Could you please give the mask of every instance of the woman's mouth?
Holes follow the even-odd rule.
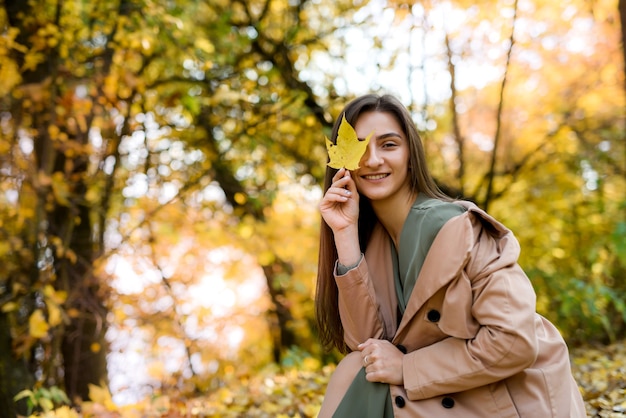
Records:
[[[362,178],[366,180],[379,180],[384,178],[388,176],[390,174],[373,174],[369,175],[363,175]]]

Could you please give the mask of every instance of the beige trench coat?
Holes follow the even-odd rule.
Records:
[[[320,417],[331,416],[363,363],[356,346],[370,338],[386,339],[408,352],[403,359],[404,386],[389,386],[395,417],[462,418],[483,417],[574,418],[586,416],[582,398],[571,373],[568,350],[558,330],[535,311],[536,296],[529,280],[517,263],[520,247],[510,230],[474,205],[466,202],[459,202],[469,211],[448,221],[437,235],[425,260],[405,312],[399,324],[396,319],[397,298],[395,293],[389,237],[380,225],[373,233],[364,258],[358,266],[336,279],[339,289],[339,306],[347,344],[354,351],[341,361],[329,383]]]

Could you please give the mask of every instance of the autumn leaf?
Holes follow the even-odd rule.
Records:
[[[85,402],[88,406],[99,405],[103,407],[109,411],[116,411],[117,407],[113,401],[111,394],[108,388],[105,384],[98,386],[93,384],[89,384],[89,398],[92,402]]]
[[[70,190],[69,185],[61,172],[55,172],[52,176],[52,190],[55,198],[57,202],[61,205],[66,206],[70,206],[71,204],[69,200]]]
[[[61,304],[65,302],[67,298],[67,292],[62,290],[56,290],[50,285],[45,285],[43,291],[44,297],[57,304]]]
[[[359,140],[353,127],[347,121],[344,114],[338,130],[337,142],[336,146],[326,137],[326,145],[330,159],[328,166],[338,169],[343,168],[350,170],[354,170],[359,168],[359,162],[366,150],[368,144],[373,132],[368,135],[363,141]]]
[[[16,302],[8,302],[1,306],[0,311],[4,313],[11,312],[16,310],[20,307],[19,306]]]
[[[49,302],[47,306],[48,309],[49,323],[50,326],[54,327],[61,324],[62,322],[62,312],[59,306],[53,302]]]
[[[4,97],[10,93],[13,88],[19,84],[23,80],[18,69],[18,65],[14,62],[10,60],[6,59],[6,57],[2,57],[2,62],[0,62],[0,77],[3,81],[0,85],[0,95]]]
[[[81,416],[75,410],[69,409],[71,408],[67,406],[63,406],[45,415],[46,418],[48,417],[53,418],[78,418]]]
[[[48,334],[49,326],[44,317],[43,313],[40,309],[36,309],[31,315],[29,319],[29,332],[32,337],[37,338],[42,338]]]

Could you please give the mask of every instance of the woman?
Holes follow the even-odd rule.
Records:
[[[361,140],[373,132],[357,170],[327,168],[324,195],[319,207],[323,218],[317,285],[316,308],[322,343],[350,353],[340,362],[328,386],[319,417],[527,417],[585,417],[583,401],[571,373],[567,347],[556,328],[535,312],[535,295],[530,282],[518,264],[519,245],[509,230],[472,203],[452,200],[438,189],[428,172],[421,140],[407,110],[398,100],[390,96],[365,95],[348,104],[335,125],[331,140],[336,142],[340,122],[344,116]]]

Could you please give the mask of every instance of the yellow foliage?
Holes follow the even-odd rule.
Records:
[[[19,308],[19,306],[17,303],[13,302],[9,302],[2,305],[2,312],[7,313],[7,312],[11,312]]]
[[[166,371],[165,366],[162,362],[158,361],[154,361],[149,364],[148,369],[148,373],[149,375],[157,380],[162,380],[166,375]]]
[[[36,309],[29,318],[29,334],[34,338],[42,338],[46,336],[49,330],[49,325],[44,317],[43,313],[40,309]]]
[[[197,38],[195,42],[195,47],[199,49],[208,54],[213,54],[215,50],[214,46],[208,39],[204,38]]]
[[[129,410],[143,411],[142,416],[150,416],[151,412],[159,412],[159,416],[173,418],[185,413],[192,417],[210,416],[215,417],[287,417],[301,417],[312,418],[318,415],[329,379],[335,369],[334,364],[309,371],[302,365],[279,372],[272,368],[265,369],[245,380],[231,379],[222,387],[201,397],[189,399],[177,399],[170,396],[159,397],[150,403],[144,402]],[[626,344],[621,342],[611,346],[594,348],[586,347],[572,350],[572,369],[584,399],[587,412],[590,417],[607,417],[621,412],[626,404],[626,394],[623,389],[624,374],[623,365],[626,360]]]
[[[15,87],[21,83],[22,79],[17,65],[14,61],[4,57],[0,55],[0,80],[2,80],[2,83],[0,83],[0,96],[3,97],[8,95]]]
[[[309,356],[304,359],[302,363],[302,369],[306,371],[315,371],[320,369],[321,365],[321,363],[319,359],[312,357]]]
[[[77,260],[77,256],[75,252],[73,250],[69,249],[67,249],[64,254],[65,256],[71,264],[76,264]]]
[[[41,415],[33,415],[30,417],[51,418],[79,418],[80,416],[76,411],[72,409],[68,406],[63,406],[54,410],[46,412]]]
[[[91,204],[96,204],[100,201],[101,197],[100,192],[98,189],[94,188],[89,188],[85,196],[85,199]]]
[[[83,409],[90,410],[98,410],[101,408],[94,407],[97,405],[102,407],[109,411],[113,412],[118,410],[117,405],[113,402],[111,394],[109,390],[106,386],[97,386],[93,384],[89,384],[89,398],[91,402],[85,402],[83,405]]]
[[[62,322],[62,312],[60,308],[57,304],[53,302],[49,302],[47,305],[48,315],[48,321],[50,326],[54,327],[61,324]]]
[[[254,228],[252,225],[248,224],[240,224],[238,231],[239,235],[244,239],[248,239],[251,238],[254,232]]]
[[[37,66],[42,63],[46,60],[46,56],[38,51],[31,50],[24,56],[24,62],[22,66],[21,71],[23,72],[36,70]]]
[[[323,41],[316,46],[313,36],[308,44],[299,45],[293,41],[302,35],[309,37],[306,19],[310,16],[324,17],[314,29],[326,28],[334,19],[333,15],[345,3],[353,10],[355,2],[349,1],[330,2],[322,1],[318,7],[301,7],[295,21],[292,14],[293,7],[288,0],[271,1],[271,10],[264,12],[262,24],[255,28],[261,32],[258,41],[269,40],[272,42],[259,42],[257,47],[281,45],[287,33],[291,33],[288,43],[291,56],[278,56],[270,71],[263,70],[267,58],[260,57],[257,48],[249,48],[243,28],[226,28],[224,32],[209,17],[219,18],[218,7],[229,7],[232,2],[222,0],[198,4],[181,2],[179,16],[168,15],[160,2],[148,0],[145,8],[129,11],[128,16],[97,16],[104,10],[114,10],[105,6],[109,2],[63,2],[58,26],[46,21],[49,10],[24,18],[26,31],[29,27],[40,28],[38,32],[30,34],[35,48],[26,48],[15,41],[20,33],[18,28],[7,27],[0,37],[0,97],[24,94],[23,108],[19,114],[24,116],[24,125],[18,126],[17,122],[22,116],[10,114],[3,121],[2,130],[17,138],[16,132],[38,144],[38,133],[48,131],[50,138],[57,140],[58,150],[65,153],[69,164],[74,156],[89,154],[90,172],[95,174],[86,196],[74,196],[90,205],[94,219],[102,212],[105,195],[103,184],[107,174],[98,167],[100,156],[118,155],[112,147],[120,138],[132,139],[136,133],[148,133],[144,145],[149,148],[152,141],[148,136],[159,135],[159,128],[171,123],[167,118],[179,113],[180,95],[193,90],[190,85],[197,84],[199,105],[208,110],[203,116],[208,118],[202,129],[197,129],[192,120],[163,134],[173,141],[195,138],[186,143],[184,153],[207,149],[205,127],[214,126],[223,133],[223,140],[218,144],[219,152],[210,151],[199,166],[185,165],[171,177],[176,181],[184,182],[187,174],[193,179],[194,170],[204,170],[207,174],[199,183],[215,181],[210,159],[218,154],[225,159],[225,166],[250,168],[255,171],[242,181],[245,189],[257,193],[249,195],[265,207],[267,219],[265,223],[244,219],[237,224],[238,210],[233,217],[231,212],[221,210],[219,201],[212,201],[202,208],[205,212],[193,214],[199,219],[210,217],[210,221],[197,223],[189,228],[209,239],[197,240],[184,253],[191,261],[171,262],[177,269],[171,278],[172,284],[184,286],[194,278],[212,270],[198,248],[223,246],[237,250],[237,256],[230,260],[223,279],[243,282],[258,265],[239,260],[254,258],[257,264],[264,266],[269,265],[280,259],[293,266],[293,272],[280,273],[279,285],[284,287],[284,301],[294,316],[292,327],[297,330],[298,337],[314,338],[307,321],[302,320],[312,318],[312,304],[310,300],[313,288],[319,215],[310,203],[318,189],[316,183],[323,175],[323,162],[318,168],[312,162],[324,160],[324,146],[313,138],[320,129],[318,117],[300,102],[310,98],[297,96],[303,93],[281,82],[280,75],[285,73],[279,64],[292,58],[297,60],[298,71],[294,75],[304,74],[308,62],[314,64],[309,48],[324,48]],[[526,68],[517,69],[517,75],[510,78],[506,93],[515,100],[507,101],[504,125],[506,141],[498,170],[504,172],[506,164],[515,165],[520,159],[505,159],[504,154],[523,158],[545,141],[547,146],[535,155],[539,164],[533,169],[517,173],[520,186],[516,193],[512,187],[501,204],[502,211],[522,225],[526,240],[532,239],[530,228],[546,232],[545,242],[522,246],[529,259],[543,270],[556,269],[559,261],[564,264],[580,258],[567,220],[561,220],[558,211],[582,210],[589,205],[564,194],[563,190],[581,190],[580,179],[560,162],[561,157],[575,156],[584,150],[575,135],[560,134],[546,138],[547,132],[561,123],[587,122],[574,111],[571,121],[560,121],[559,117],[577,109],[571,103],[575,103],[591,114],[598,115],[610,112],[613,107],[607,100],[607,90],[615,86],[607,84],[620,76],[618,62],[610,56],[614,46],[598,53],[612,62],[611,67],[587,69],[585,65],[575,65],[568,51],[546,51],[540,46],[545,35],[539,32],[534,39],[539,47],[527,53],[542,65],[541,74],[528,72]],[[319,407],[320,396],[323,392],[325,375],[303,373],[320,369],[319,359],[307,356],[299,365],[302,373],[276,374],[266,373],[259,379],[253,378],[250,385],[237,386],[236,382],[221,393],[229,401],[216,406],[213,414],[201,400],[196,403],[189,402],[187,411],[196,411],[198,416],[235,416],[239,415],[262,416],[263,404],[273,416],[314,416]],[[116,198],[107,214],[126,216],[131,219],[119,224],[120,229],[137,226],[132,240],[124,240],[119,248],[138,246],[134,255],[137,263],[143,263],[147,240],[145,224],[132,221],[146,219],[153,225],[169,222],[166,234],[156,234],[156,239],[162,247],[155,255],[156,259],[170,255],[170,250],[177,248],[176,239],[192,240],[190,234],[178,233],[180,229],[187,228],[183,221],[194,209],[188,206],[179,212],[163,210],[151,212],[153,203],[148,199],[139,201],[135,207],[128,209],[128,204],[116,202]],[[25,159],[15,163],[17,178],[24,178],[23,187],[19,192],[20,205],[16,209],[17,223],[10,218],[0,219],[1,226],[22,225],[37,225],[44,220],[33,218],[46,210],[36,196],[42,189],[28,190],[29,184],[36,184],[36,179],[28,178],[28,170],[37,170]],[[467,104],[467,126],[462,126],[463,134],[490,132],[495,125],[490,102],[496,103],[495,89],[484,92],[459,92],[463,97],[459,104],[475,94],[486,99]],[[43,290],[47,309],[34,312],[29,321],[31,337],[41,338],[46,335],[50,327],[58,326],[63,320],[62,305],[67,296],[47,285]],[[251,305],[245,314],[255,317],[252,321],[235,315],[227,320],[246,322],[244,326],[246,337],[254,336],[254,355],[263,356],[262,352],[269,352],[266,331],[263,327],[269,296],[265,294],[263,299]],[[362,151],[350,154],[354,145],[362,146],[353,131],[346,133],[347,126],[342,125],[340,137],[330,161],[338,167],[358,165]],[[52,187],[53,194],[48,203],[69,206],[75,180],[58,173],[51,177],[42,173],[40,186]],[[47,52],[54,46],[59,54],[52,64],[59,64],[49,74],[60,74],[48,83],[40,82],[15,90],[22,81],[20,71],[35,69],[52,55]],[[601,215],[579,214],[580,225],[576,225],[581,237],[580,242],[590,242],[594,238],[587,232],[596,231],[606,226],[605,218],[615,213],[608,210]],[[474,158],[467,166],[465,184],[473,186],[482,178],[485,152],[469,143],[467,156]],[[118,186],[135,173],[130,157],[140,155],[133,148],[121,153],[117,163],[122,169],[115,173],[115,188],[109,192],[115,196],[119,191]],[[561,43],[561,38],[552,25],[562,20],[527,14],[528,25],[521,25],[516,32],[524,33],[524,26],[534,27],[534,19]],[[93,142],[103,141],[101,147],[94,145],[94,149],[70,148],[76,133],[92,134],[100,132]],[[603,276],[612,260],[603,258],[591,261],[583,266],[585,274],[590,273],[598,277]],[[327,97],[319,102],[330,115],[343,105],[342,100],[337,100],[335,91],[328,90],[317,97]],[[186,62],[193,63],[192,68],[207,72],[203,76],[210,77],[200,82],[193,77],[181,81],[182,89],[169,81],[187,77],[179,69],[186,68]],[[608,173],[599,172],[606,180],[603,198],[623,199],[623,183],[609,184]],[[616,7],[605,0],[593,3],[600,20],[610,21]],[[151,147],[145,164],[138,160],[137,165],[158,172],[165,163],[159,163],[158,151]],[[95,403],[100,403],[98,411],[110,410],[111,395],[94,393],[91,411],[96,411]],[[52,256],[66,259],[73,263],[77,261],[76,251],[57,244],[58,252]],[[472,41],[472,47],[477,46],[476,54],[485,60],[486,67],[500,64],[491,61],[485,51],[480,50],[480,30]],[[477,12],[482,26],[491,20],[483,14],[498,11],[498,7],[485,7]],[[242,4],[235,2],[233,11],[238,10],[234,20],[244,23],[247,16]],[[69,91],[68,101],[61,104],[52,98],[51,92]],[[590,84],[589,93],[580,93],[575,84],[563,83],[568,77],[580,84]],[[202,12],[193,16],[203,22],[198,27],[183,11],[196,8]],[[558,58],[577,70],[564,71],[549,61]],[[300,195],[298,190],[286,199],[281,191],[294,185],[306,190]],[[320,79],[310,78],[311,86],[315,92],[323,92],[325,87]],[[155,119],[150,124],[137,129],[140,116],[152,115]],[[456,27],[451,32],[452,44],[462,52],[464,47],[461,37],[454,38]],[[249,394],[256,387],[260,393],[269,395],[256,403]],[[24,59],[22,68],[9,58],[16,50]],[[244,193],[237,193],[234,200],[240,205],[247,203],[249,196]],[[20,307],[11,301],[1,307],[4,312],[12,312]],[[593,83],[593,74],[601,74],[600,79],[607,83],[606,89]],[[0,154],[14,157],[11,148],[3,141]],[[525,45],[517,44],[520,53],[514,64],[518,66],[525,54]],[[8,254],[11,248],[6,242],[0,242],[0,256]],[[170,326],[171,316],[164,313],[165,320],[159,320],[158,328]],[[610,40],[612,35],[608,36],[587,36],[591,42]],[[241,368],[230,365],[223,368],[226,374],[238,373]],[[159,174],[158,178],[150,178],[157,184],[171,180],[168,176]],[[397,18],[415,16],[407,14],[411,9],[406,8],[395,14]],[[255,77],[238,77],[237,71],[253,71]],[[101,64],[110,51],[113,55],[111,66]],[[71,308],[66,314],[71,318],[79,317],[80,311]],[[156,285],[148,290],[162,297],[163,289]],[[609,92],[608,96],[618,103],[623,100],[623,96]],[[299,177],[294,171],[305,170],[315,176]],[[166,377],[166,371],[152,369],[153,376]],[[527,82],[537,77],[537,88],[529,89]],[[533,205],[528,202],[535,192],[540,205]],[[108,33],[115,33],[115,41],[105,44]],[[207,359],[213,352],[202,347],[202,356]],[[326,67],[329,76],[333,77],[334,62]],[[335,38],[333,50],[341,51],[342,45]],[[429,2],[416,8],[416,13],[431,6]],[[213,319],[209,311],[200,327]],[[169,39],[175,39],[181,48],[172,48]],[[346,22],[351,23],[351,16],[337,13]],[[95,342],[90,349],[95,352],[103,349]],[[584,2],[575,0],[569,8],[574,9]],[[131,303],[133,308],[141,309],[136,297]],[[395,0],[390,5],[400,7],[406,4]],[[547,3],[536,9],[538,14],[548,7]],[[139,301],[147,305],[153,301],[143,297]],[[163,401],[161,405],[170,409],[173,403]],[[87,27],[81,27],[86,18],[92,23]],[[255,3],[251,2],[249,11],[255,13]],[[73,88],[78,85],[85,90],[83,94]],[[148,94],[144,94],[144,86],[152,86]],[[298,159],[298,155],[306,157],[306,165]],[[194,188],[186,188],[182,187],[192,196]],[[159,218],[159,214],[167,213],[175,215]],[[51,120],[47,117],[56,113],[57,119]],[[279,190],[277,197],[266,197]],[[564,22],[567,27],[577,26],[569,22]],[[461,4],[469,6],[471,2],[463,0]],[[466,58],[460,55],[456,57],[461,62]],[[609,126],[610,119],[600,121]],[[212,30],[219,34],[212,39]],[[439,153],[428,154],[436,159]],[[501,45],[495,39],[490,44]],[[124,101],[119,98],[131,98],[132,93],[132,100]],[[246,52],[240,56],[239,47]],[[319,32],[334,33],[330,29]],[[554,185],[551,190],[543,185]],[[551,209],[556,212],[546,216]],[[219,78],[220,73],[229,77]],[[395,51],[387,51],[391,57]],[[596,146],[590,142],[589,149]],[[181,258],[172,254],[172,259]],[[36,119],[40,125],[34,127]],[[66,173],[72,171],[65,166]],[[336,80],[340,86],[343,80]],[[254,103],[250,97],[257,97]],[[269,382],[276,382],[271,388]],[[144,416],[155,415],[147,412]],[[468,25],[468,33],[473,33]]]
[[[52,301],[57,304],[61,304],[65,302],[67,298],[67,292],[63,290],[56,290],[49,284],[44,287],[43,291],[44,297]]]
[[[234,194],[234,199],[238,204],[243,205],[247,200],[246,194],[238,192]]]
[[[220,104],[225,104],[229,103],[236,102],[241,98],[241,93],[230,89],[227,85],[221,84],[215,92],[211,98],[211,103]]]
[[[59,172],[55,172],[52,176],[52,187],[53,193],[55,198],[58,203],[64,206],[70,206],[71,204],[69,200],[70,195],[70,191],[68,183],[63,173]]]

